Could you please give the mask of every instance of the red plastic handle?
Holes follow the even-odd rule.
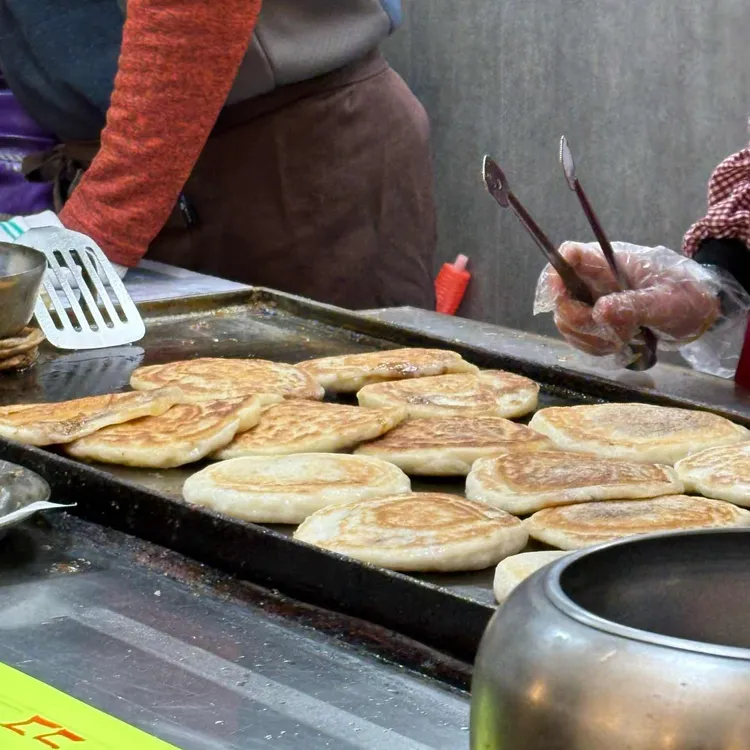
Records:
[[[459,255],[454,263],[447,263],[443,265],[435,281],[436,303],[436,310],[441,313],[452,315],[457,311],[464,297],[471,275],[466,268],[469,259],[463,255]]]

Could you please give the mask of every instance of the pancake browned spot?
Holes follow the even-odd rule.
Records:
[[[310,516],[295,532],[295,538],[364,561],[396,570],[413,571],[454,571],[483,569],[522,549],[527,541],[527,535],[520,520],[502,511],[452,495],[435,493],[415,493],[408,495],[365,501],[323,509]]]
[[[523,416],[537,408],[539,387],[535,382],[521,376],[497,370],[486,370],[479,373],[463,373],[419,378],[414,380],[392,381],[365,386],[357,395],[360,405],[366,407],[405,406],[410,418],[428,418],[458,416],[497,416],[507,418]]]
[[[325,389],[334,392],[356,392],[366,385],[387,381],[463,372],[477,373],[479,369],[464,360],[458,353],[446,350],[409,348],[331,357],[306,361],[298,364],[300,368],[311,374]]]
[[[279,395],[288,398],[322,400],[324,389],[308,374],[291,365],[256,359],[201,358],[139,368],[132,373],[130,384],[135,389],[144,391],[168,385],[179,385],[190,402],[211,401],[265,394]]]
[[[177,404],[162,415],[144,418],[106,428],[66,446],[66,453],[80,459],[138,467],[169,468],[195,462],[229,443],[239,430],[252,428],[259,420],[263,401],[257,395],[242,398],[192,404]]]
[[[677,463],[675,469],[679,477],[685,484],[688,491],[697,492],[705,496],[734,503],[741,506],[750,507],[750,443],[745,442],[737,445],[712,448],[690,456]]]
[[[610,404],[547,408],[536,413],[529,424],[531,428],[548,436],[562,450],[596,454],[606,457],[672,465],[689,454],[711,447],[733,444],[750,439],[750,431],[723,418],[706,412],[636,403]]]
[[[540,451],[525,455],[513,453],[477,460],[467,478],[466,497],[489,504],[515,514],[526,514],[547,507],[600,500],[642,498],[681,493],[685,488],[671,467],[564,452]]]
[[[53,403],[29,404],[0,407],[0,435],[27,444],[39,446],[68,443],[91,434],[105,427],[144,417],[162,414],[175,404],[184,402],[184,396],[179,388],[171,387],[154,390],[148,393],[134,392],[90,397],[69,401]]]
[[[228,459],[242,456],[279,455],[298,453],[328,453],[349,449],[364,441],[373,439],[387,432],[401,422],[405,415],[405,410],[400,407],[377,409],[365,409],[358,407],[298,400],[285,402],[265,408],[255,429],[237,435],[233,441],[214,456],[218,459]]]
[[[605,501],[545,509],[539,511],[523,522],[530,536],[551,546],[566,550],[577,549],[629,536],[705,528],[724,528],[750,525],[750,512],[722,501],[682,495],[675,495],[646,500]]]
[[[338,454],[297,454],[285,456],[238,458],[214,464],[192,476],[184,483],[183,496],[188,502],[209,507],[230,516],[262,523],[299,523],[312,513],[326,506],[409,492],[410,484],[408,477],[396,466],[373,458]]]
[[[549,440],[526,427],[498,417],[453,417],[445,418],[408,420],[377,440],[361,446],[356,450],[357,454],[376,456],[399,466],[409,474],[433,476],[466,475],[477,459],[507,452],[522,451],[548,450],[553,447]]]

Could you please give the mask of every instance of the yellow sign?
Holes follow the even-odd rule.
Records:
[[[0,749],[8,750],[178,750],[174,746],[151,736],[6,665],[0,663]]]

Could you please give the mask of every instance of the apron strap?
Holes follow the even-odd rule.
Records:
[[[54,210],[58,214],[79,182],[84,172],[92,162],[99,148],[98,140],[93,142],[79,142],[59,144],[47,151],[32,154],[24,158],[22,165],[22,170],[25,178],[31,182],[51,183],[53,187],[53,198]]]

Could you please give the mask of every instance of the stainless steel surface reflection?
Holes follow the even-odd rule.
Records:
[[[14,244],[0,242],[0,338],[10,337],[21,331],[31,319],[46,267],[46,258],[40,251]]]
[[[637,538],[578,553],[538,572],[518,588],[494,616],[483,639],[477,659],[472,690],[471,745],[473,750],[743,750],[750,748],[750,529],[691,532]]]

